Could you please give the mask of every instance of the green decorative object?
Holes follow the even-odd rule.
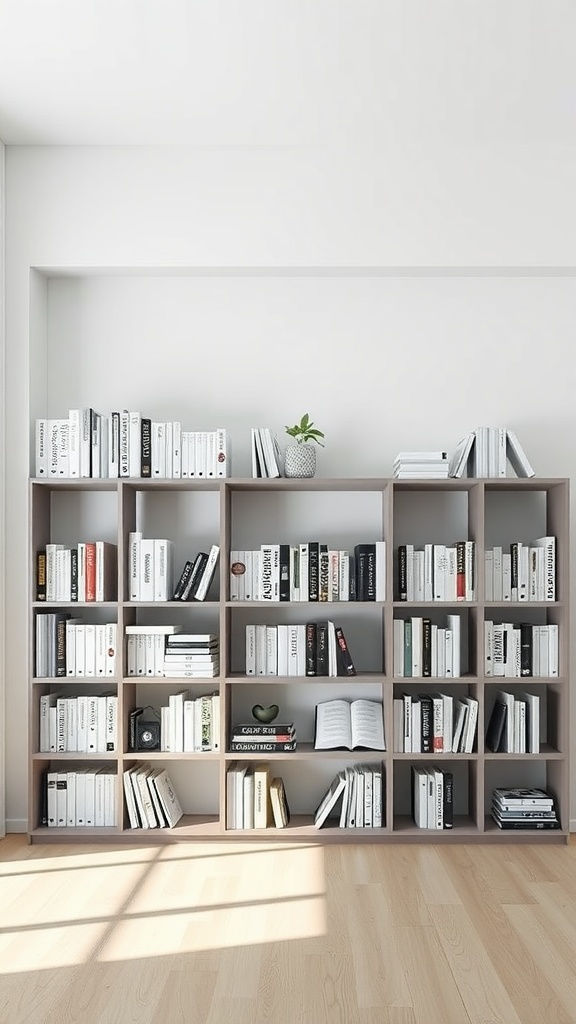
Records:
[[[266,707],[259,704],[255,704],[252,709],[252,713],[255,719],[261,723],[265,724],[269,724],[275,720],[279,712],[279,706],[274,704]]]

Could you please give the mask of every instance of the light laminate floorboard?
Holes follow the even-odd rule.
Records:
[[[9,836],[0,841],[0,1024],[363,1024],[576,1024],[576,842],[563,847],[454,845],[329,845],[255,842],[179,844],[158,846],[28,845],[24,836]]]

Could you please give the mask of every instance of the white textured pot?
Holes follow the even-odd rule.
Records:
[[[316,466],[316,445],[305,443],[295,445],[287,446],[285,450],[285,459],[284,468],[285,476],[289,478],[309,478],[315,476]]]

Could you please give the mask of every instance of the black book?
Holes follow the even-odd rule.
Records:
[[[40,794],[40,822],[42,826],[48,826],[48,770],[45,770],[42,774],[42,780]]]
[[[37,551],[36,562],[36,601],[46,601],[46,550]]]
[[[403,601],[407,601],[407,552],[406,545],[400,545],[398,548],[398,588],[399,600]]]
[[[330,581],[329,556],[328,546],[325,544],[319,544],[319,577],[318,596],[320,602],[328,602]]]
[[[174,590],[173,596],[172,600],[180,600],[192,572],[193,566],[193,562],[190,560],[186,560],[183,570]]]
[[[129,749],[134,752],[137,748],[137,731],[138,719],[143,713],[144,708],[137,708],[129,713]]]
[[[141,478],[151,478],[151,419],[146,417],[141,417]]]
[[[520,670],[521,676],[532,676],[533,629],[531,623],[520,623]]]
[[[361,544],[357,544],[354,548],[356,584],[356,601],[364,601],[368,600],[368,549],[371,545]]]
[[[511,590],[513,594],[516,590],[516,593],[513,599],[518,601],[518,543],[514,542],[510,546],[511,574]]]
[[[192,600],[198,585],[206,567],[208,560],[208,554],[205,552],[199,552],[196,557],[193,564],[191,573],[180,598],[181,601],[185,601]]]
[[[366,556],[366,582],[365,586],[366,592],[364,600],[371,601],[376,601],[376,548],[374,543],[362,545],[365,550]]]
[[[418,695],[421,705],[421,753],[431,753],[433,750],[433,702],[431,696],[425,693],[421,693]]]
[[[485,744],[487,749],[493,752],[497,752],[501,747],[501,742],[506,722],[507,708],[503,702],[496,700],[488,723],[486,734]]]
[[[338,655],[338,675],[349,676],[356,676],[356,669],[348,647],[347,642],[341,627],[335,625],[334,630],[336,638]]]
[[[56,667],[55,676],[62,677],[66,676],[66,622],[71,617],[69,612],[57,612],[55,615],[55,633]]]
[[[273,737],[263,737],[262,740],[249,741],[233,740],[230,744],[230,752],[237,752],[268,753],[283,752],[291,752],[297,750],[297,743],[296,739],[289,741],[275,741]]]
[[[328,632],[328,626],[327,622],[317,623],[316,632],[316,676],[327,676],[329,669]]]
[[[289,602],[291,594],[290,583],[290,546],[286,544],[279,544],[279,597],[281,602]]]
[[[306,647],[306,676],[315,676],[317,673],[317,624],[314,622],[308,622],[306,625],[305,637]]]
[[[71,601],[76,602],[78,601],[78,548],[72,548],[70,555],[70,597]]]
[[[319,542],[309,542],[308,549],[309,601],[319,601],[319,562],[320,546]]]
[[[432,661],[432,625],[431,620],[427,618],[423,618],[422,623],[422,677],[431,677]]]
[[[531,819],[513,820],[500,818],[493,813],[493,817],[499,827],[503,830],[557,830],[561,827],[558,819],[541,819],[543,820]]]
[[[274,742],[276,736],[283,735],[295,736],[295,727],[293,722],[289,723],[279,723],[265,724],[254,721],[253,723],[244,723],[233,725],[232,734],[238,737],[245,735],[250,736],[260,736],[267,742]]]

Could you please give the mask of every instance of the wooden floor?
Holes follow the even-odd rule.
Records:
[[[162,847],[28,846],[23,836],[10,836],[0,842],[0,1024],[284,1024],[561,1024],[576,1022],[576,843],[566,846],[418,846],[348,845],[336,846],[242,843],[176,844]]]

